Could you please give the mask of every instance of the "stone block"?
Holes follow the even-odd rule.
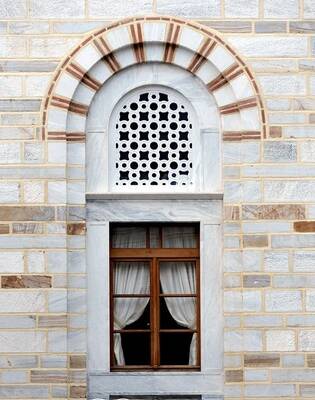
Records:
[[[232,164],[254,163],[260,160],[260,143],[250,142],[244,142],[240,143],[232,142],[234,143],[223,142],[223,161],[225,165]]]
[[[27,52],[26,39],[22,37],[12,36],[1,36],[0,39],[0,51],[1,57],[12,58],[25,57],[27,56]],[[6,1],[4,0],[0,1],[2,2],[2,3]],[[11,8],[11,4],[9,7]],[[0,9],[2,9],[1,6]]]
[[[223,20],[225,21],[216,21],[198,20],[198,22],[211,28],[221,32],[228,33],[232,32],[235,33],[250,33],[251,31],[251,22],[245,21],[241,21],[235,20],[229,21]]]
[[[227,203],[236,203],[249,202],[249,201],[253,202],[257,202],[261,201],[262,193],[261,195],[260,181],[247,181],[243,182],[225,181],[224,187],[225,201]]]
[[[241,291],[231,290],[229,291],[225,291],[224,296],[224,308],[225,312],[246,312],[261,311],[261,293],[258,291]]]
[[[54,313],[66,313],[67,311],[67,294],[66,290],[58,290],[56,291],[50,291],[48,294],[48,311]]]
[[[55,19],[72,18],[80,18],[84,17],[85,7],[84,0],[74,0],[70,2],[65,2],[61,0],[46,1],[36,0],[30,0],[30,14],[31,18],[42,19],[47,19],[51,18]]]
[[[303,398],[305,397],[308,398],[313,398],[315,395],[315,385],[313,384],[301,384],[300,387],[300,393]]]
[[[44,316],[39,316],[38,319],[38,327],[41,328],[65,328],[67,325],[67,316],[65,315],[46,315]]]
[[[0,100],[0,111],[3,112],[30,112],[39,111],[40,109],[40,100],[29,100],[31,99],[18,100],[12,99],[14,100],[2,99],[4,100]]]
[[[68,350],[69,352],[78,353],[83,353],[87,351],[86,344],[86,332],[83,330],[68,330]]]
[[[85,369],[86,367],[86,356],[84,355],[70,355],[69,358],[69,364],[70,368],[75,369]]]
[[[306,85],[305,78],[296,74],[278,75],[272,74],[274,75],[265,75],[259,77],[259,81],[262,87],[262,91],[267,95],[306,95]]]
[[[273,235],[272,238],[271,244],[273,248],[311,248],[315,247],[315,235],[313,234],[297,234],[295,235]]]
[[[13,223],[12,226],[12,233],[15,234],[43,234],[44,232],[44,226],[43,224],[33,223]]]
[[[32,315],[14,316],[16,315],[3,315],[1,316],[0,317],[0,325],[2,329],[16,329],[35,328],[36,322],[36,317]]]
[[[240,275],[238,274],[225,274],[223,279],[224,281],[224,287],[227,288],[236,288],[241,287],[241,282]]]
[[[313,315],[301,314],[303,315],[288,316],[287,319],[287,326],[290,327],[313,327],[315,324],[315,316]]]
[[[266,350],[269,351],[294,351],[296,350],[295,345],[295,332],[292,330],[269,330],[271,331],[266,331]]]
[[[44,158],[44,148],[42,143],[25,143],[24,146],[24,160],[29,163],[42,163]]]
[[[45,271],[45,253],[43,252],[28,252],[27,262],[28,268],[28,272],[33,273],[40,273]]]
[[[315,32],[315,21],[305,21],[301,20],[303,21],[290,21],[289,25],[289,29],[290,33],[307,33],[314,34]]]
[[[285,111],[290,110],[291,106],[291,101],[290,101],[286,99],[267,99],[266,104],[268,109],[272,111]],[[287,66],[292,66],[292,64],[285,64],[285,67],[286,71],[284,72],[289,72],[286,70],[290,67]],[[296,66],[294,63],[292,68],[294,69],[297,67]],[[271,65],[270,63],[271,66],[274,64],[270,61]],[[279,129],[279,127],[275,127],[278,129]],[[254,64],[252,63],[252,65],[256,65]],[[265,67],[262,68],[265,69]],[[277,63],[276,66],[278,65]]]
[[[275,370],[271,371],[272,379],[273,382],[281,382],[279,383],[286,382],[313,382],[315,379],[315,372],[314,370],[299,368],[300,369],[296,369],[290,368],[292,369],[285,369]]]
[[[262,205],[242,205],[242,218],[246,220],[247,219],[275,219],[279,220],[280,219],[291,220],[300,219],[300,220],[305,218],[305,206],[296,204],[266,204]]]
[[[268,247],[268,236],[266,235],[243,235],[243,246],[246,247]]]
[[[105,4],[103,0],[90,0],[89,2],[88,13],[90,17],[95,18],[117,18],[130,15],[139,14],[143,15],[152,12],[152,0],[145,0],[140,3],[139,1],[135,0],[129,0],[127,4],[124,0],[107,0]],[[172,2],[168,1],[166,5],[170,8],[166,13],[170,15],[172,11],[172,7],[177,11],[175,15],[180,15],[181,10],[179,6],[185,7],[186,0],[180,3],[175,0]],[[163,13],[163,1],[162,4],[158,4],[159,7],[158,12]]]
[[[287,127],[283,127],[283,136],[291,139],[292,138],[314,138],[315,136],[314,128],[311,126],[289,126]]]
[[[4,313],[19,312],[26,312],[30,313],[45,312],[46,302],[44,293],[36,291],[37,292],[25,291],[0,291],[0,312]]]
[[[245,272],[257,272],[261,271],[262,259],[262,252],[259,250],[248,250],[244,249],[243,252],[243,258],[242,263],[243,261],[242,270]]]
[[[263,346],[262,337],[262,332],[255,330],[233,330],[229,331],[226,331],[224,335],[225,351],[228,352],[236,352],[249,351],[247,352],[256,351],[262,351]]]
[[[48,85],[50,81],[51,77],[50,75],[35,75],[37,76],[31,75],[33,76],[28,76],[25,78],[26,92],[26,96],[31,97],[41,97],[45,95]]]
[[[266,181],[264,187],[264,195],[266,201],[279,201],[277,202],[286,201],[312,201],[315,188],[315,181],[307,181],[293,180],[287,181],[283,180],[279,181],[276,180],[272,181]]]
[[[11,140],[28,139],[32,139],[34,135],[34,132],[32,128],[24,127],[7,127],[3,128],[0,128],[0,140]],[[20,124],[20,120],[16,120],[17,115],[13,114],[2,114],[2,118],[1,121],[3,125],[16,125]],[[23,122],[27,125],[27,121],[22,120],[22,124]]]
[[[0,234],[9,234],[10,232],[10,225],[8,224],[0,224]]]
[[[275,53],[279,57],[304,57],[308,54],[307,41],[307,37],[278,37],[274,36],[262,35],[258,37],[229,37],[229,41],[242,56],[251,57],[274,57]],[[292,85],[294,88],[294,81],[290,84],[288,80],[286,80],[287,85],[292,88]],[[280,87],[284,86],[280,83]],[[274,77],[275,79],[280,77]],[[274,81],[274,85],[277,86],[275,83]]]
[[[284,274],[282,275],[278,275],[273,277],[273,286],[276,287],[299,288],[308,288],[315,287],[315,276],[303,275],[290,275]]]
[[[47,399],[50,397],[50,393],[49,386],[45,385],[17,385],[19,386],[13,385],[0,385],[0,397],[9,399]]]
[[[308,118],[310,117],[306,114],[298,113],[285,113],[279,112],[281,113],[276,112],[278,113],[269,113],[269,123],[272,124],[278,125],[282,124],[286,125],[291,124],[304,124],[308,123]]]
[[[225,355],[224,358],[224,367],[227,368],[234,368],[241,367],[242,363],[242,360],[240,355]]]
[[[78,38],[57,37],[39,38],[35,37],[30,39],[30,53],[31,57],[42,58],[57,58],[64,57],[64,55],[69,53],[72,48],[80,42]]]
[[[255,24],[255,32],[258,33],[285,33],[287,29],[286,24],[286,22],[278,21],[257,21]]]
[[[19,202],[20,190],[20,184],[18,183],[9,182],[7,183],[4,182],[0,183],[0,203],[17,203]]]
[[[243,370],[238,370],[232,369],[234,370],[225,370],[225,382],[228,383],[239,382],[243,382],[244,379],[243,374]]]
[[[53,24],[53,28],[54,32],[59,33],[67,34],[80,33],[87,33],[92,30],[94,30],[97,28],[101,28],[109,24],[111,22],[109,21],[94,21],[82,22],[77,21],[73,22],[56,22]]]
[[[315,221],[298,221],[294,222],[294,231],[297,232],[315,232]]]
[[[265,0],[264,3],[264,18],[272,18],[287,19],[291,18],[294,19],[299,17],[299,1],[297,0],[287,0],[284,7],[284,3],[280,0]]]
[[[67,356],[65,355],[46,355],[41,357],[40,358],[40,364],[41,368],[67,368]]]
[[[16,332],[14,331],[8,331],[2,330],[0,338],[0,353],[35,353],[42,352],[46,351],[46,336],[44,332],[21,331]],[[1,392],[1,385],[0,387],[0,394]]]
[[[245,0],[226,0],[225,3],[225,16],[229,18],[257,18],[259,13],[259,2],[258,0],[254,0],[250,2],[249,2]]]
[[[48,163],[63,164],[67,163],[67,144],[65,143],[48,143]]]
[[[49,23],[47,22],[32,22],[24,21],[20,22],[11,22],[9,25],[9,32],[11,33],[23,35],[26,34],[36,34],[49,33]]]
[[[53,398],[67,398],[68,394],[68,391],[67,386],[56,385],[52,385],[51,393],[52,393]]]
[[[24,270],[24,256],[22,252],[7,252],[3,251],[1,252],[0,253],[0,273],[10,273],[23,272]]]
[[[0,76],[0,97],[3,98],[7,98],[18,97],[22,95],[22,78],[18,76]]]
[[[60,330],[56,331],[50,330],[52,331],[48,331],[48,351],[52,353],[63,353],[67,351],[67,335],[66,330]]]
[[[304,0],[304,17],[307,18],[315,18],[315,4],[314,0]]]
[[[303,354],[286,354],[282,355],[282,363],[283,367],[287,367],[291,368],[298,367],[304,367],[305,359]]]
[[[258,275],[254,274],[256,275],[243,275],[243,286],[247,288],[263,287],[267,287],[270,286],[270,280],[271,282],[270,275]]]
[[[2,371],[1,374],[1,382],[5,384],[19,384],[28,383],[29,379],[29,375],[27,371],[13,371],[7,370],[9,371]]]
[[[13,19],[17,18],[26,17],[27,13],[27,7],[26,0],[15,0],[12,4],[6,0],[1,0],[0,3],[0,18],[3,19]]]
[[[5,60],[0,62],[0,70],[4,72],[33,72],[31,73],[38,72],[50,72],[55,70],[58,64],[58,61],[52,61],[26,60],[28,61],[22,60]]]
[[[306,290],[306,311],[315,311],[315,290]]]
[[[65,203],[67,200],[67,195],[66,191],[67,187],[67,183],[64,181],[57,181],[53,182],[48,182],[48,202],[51,204],[56,204]]]
[[[1,280],[1,287],[6,289],[11,288],[11,289],[16,288],[14,289],[25,288],[51,288],[51,277],[43,275],[2,275]]]
[[[81,205],[85,204],[85,191],[86,193],[85,186],[85,182],[75,181],[77,182],[69,181],[68,180],[67,187],[67,200],[69,204],[81,204]]]
[[[257,221],[252,222],[243,222],[242,226],[243,228],[243,233],[248,234],[256,233],[258,234],[263,233],[267,234],[276,233],[285,233],[292,230],[292,223],[288,222],[276,221]]]
[[[3,164],[19,163],[21,161],[20,152],[20,144],[18,143],[1,143],[0,146],[0,163]]]
[[[239,220],[240,212],[239,206],[224,206],[224,219],[226,220],[230,220],[234,221],[235,220]]]
[[[31,382],[34,383],[67,383],[67,371],[57,370],[31,370]]]
[[[307,366],[310,368],[315,368],[315,354],[306,354],[307,362]]]
[[[267,369],[248,369],[244,371],[244,381],[248,382],[253,381],[259,382],[260,381],[267,381],[269,378],[269,374]]]
[[[275,141],[265,141],[264,144],[264,161],[281,162],[291,162],[297,160],[297,144],[293,142]]]
[[[67,253],[63,251],[58,252],[54,252],[52,251],[47,253],[47,257],[48,271],[51,273],[63,273],[67,271]]]
[[[254,383],[256,384],[249,384],[245,385],[244,393],[246,397],[261,397],[265,398],[269,397],[274,399],[280,397],[294,397],[296,394],[296,388],[294,384],[260,384]]]
[[[315,331],[313,330],[301,330],[298,335],[298,350],[301,351],[315,351]]]
[[[43,182],[33,181],[28,181],[24,183],[24,202],[27,203],[43,203],[44,201],[45,190]]]
[[[240,238],[237,236],[231,236],[225,235],[224,238],[224,248],[228,249],[239,248],[240,248]]]
[[[244,366],[247,367],[253,368],[270,367],[279,367],[280,365],[280,355],[277,353],[259,353],[255,354],[244,354]]]
[[[37,356],[25,355],[3,355],[5,356],[0,356],[0,367],[3,368],[36,368],[38,365],[38,358]]]
[[[278,251],[266,251],[264,254],[264,269],[265,271],[276,272],[283,272],[288,271],[289,256],[288,252],[284,251],[276,252]]]
[[[73,398],[86,398],[87,388],[88,387],[84,386],[80,385],[81,386],[70,386],[70,397]]]
[[[298,290],[267,290],[265,294],[265,303],[266,311],[271,312],[283,312],[302,311],[302,292]],[[272,278],[275,279],[276,277]]]
[[[300,144],[301,160],[301,161],[306,162],[315,162],[315,141],[307,140],[309,141],[304,141]]]
[[[243,323],[245,327],[277,327],[282,326],[282,320],[281,316],[269,315],[252,315],[248,316],[244,316],[243,319]]]

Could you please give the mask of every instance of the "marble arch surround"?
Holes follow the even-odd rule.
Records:
[[[202,246],[205,241],[221,248],[222,195],[217,193],[210,200],[208,195],[175,197],[162,195],[153,199],[149,197],[151,206],[149,214],[140,216],[144,206],[136,195],[129,202],[123,197],[107,198],[99,201],[95,195],[86,206],[85,193],[85,148],[87,117],[94,97],[114,74],[136,64],[155,62],[177,65],[199,78],[215,100],[219,112],[222,140],[236,142],[244,140],[258,141],[268,137],[264,106],[257,84],[250,70],[232,48],[219,37],[217,33],[198,24],[175,18],[154,15],[123,20],[90,35],[63,60],[53,79],[42,107],[42,139],[48,141],[48,145],[67,154],[67,191],[68,221],[84,220],[87,208],[87,253],[88,265],[93,265],[94,269],[88,271],[88,286],[99,289],[91,292],[95,295],[104,289],[104,280],[98,279],[99,267],[107,261],[108,249],[100,238],[108,237],[109,222],[124,219],[153,220],[200,221],[202,226]],[[114,388],[126,386],[126,377],[118,373],[113,376],[103,365],[96,364],[107,356],[102,352],[93,352],[99,360],[91,359],[88,366],[89,398],[107,398],[111,394],[199,394],[208,399],[223,398],[223,379],[222,358],[223,348],[221,331],[222,327],[221,296],[221,260],[219,256],[213,260],[217,268],[212,269],[213,275],[208,275],[217,285],[204,288],[204,290],[217,290],[211,307],[217,314],[211,315],[212,320],[219,316],[211,335],[219,340],[212,343],[214,356],[201,372],[188,375],[173,373],[171,386],[169,377],[162,373],[156,374],[154,380],[140,373],[138,378],[129,374],[130,390],[122,393]],[[97,335],[102,335],[103,326],[89,323],[88,346],[91,355],[91,330]],[[88,299],[88,314],[96,320],[95,305],[100,303],[98,298]],[[69,236],[68,251],[79,246],[77,238]],[[83,207],[79,218],[72,210],[73,205]],[[202,257],[212,257],[211,253],[204,253]],[[165,213],[160,212],[161,200]],[[211,251],[211,246],[205,246],[205,250]],[[159,391],[157,387],[163,387],[164,391]],[[101,247],[107,251],[98,252]],[[144,388],[139,393],[138,387]]]

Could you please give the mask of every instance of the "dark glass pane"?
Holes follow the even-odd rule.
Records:
[[[164,298],[160,298],[160,329],[185,329],[185,328],[178,324],[172,316],[169,311]]]
[[[160,240],[160,231],[159,227],[155,226],[151,226],[153,227],[150,227],[150,248],[159,248],[161,247]]]
[[[190,347],[193,333],[160,333],[160,365],[189,365]]]
[[[143,313],[138,320],[128,325],[124,328],[125,330],[136,329],[150,329],[150,303],[149,301]]]
[[[121,334],[122,345],[125,361],[125,366],[132,365],[150,365],[150,333],[125,333]]]

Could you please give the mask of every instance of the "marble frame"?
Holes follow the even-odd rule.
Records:
[[[223,391],[223,324],[221,280],[222,240],[221,235],[222,201],[209,199],[195,200],[141,200],[113,199],[103,200],[89,200],[87,206],[87,253],[88,289],[88,392],[90,399],[98,398],[107,399],[111,395],[120,395],[124,397],[131,395],[200,395],[204,398],[211,399],[220,399]],[[200,222],[201,310],[201,370],[197,372],[110,372],[109,341],[110,330],[109,325],[109,223],[118,221],[157,222]]]

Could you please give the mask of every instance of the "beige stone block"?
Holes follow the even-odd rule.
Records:
[[[0,39],[0,57],[26,57],[27,53],[26,40],[25,38],[21,37],[14,36],[10,37],[1,36]]]
[[[244,357],[244,366],[247,367],[255,368],[260,367],[279,367],[280,365],[280,355],[276,353],[258,353],[256,354],[245,354]]]

